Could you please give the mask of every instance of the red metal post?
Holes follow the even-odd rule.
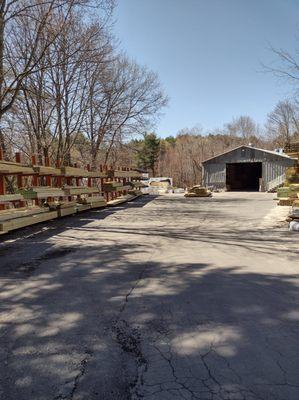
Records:
[[[4,195],[5,193],[5,182],[4,175],[1,174],[0,177],[0,195]],[[3,151],[4,150],[0,149],[0,160],[3,160]]]
[[[18,174],[17,177],[17,183],[18,189],[21,189],[23,186],[23,178],[22,174]],[[15,160],[17,163],[21,163],[21,154],[20,152],[16,152],[15,155]],[[24,201],[20,201],[20,206],[23,207],[25,206],[25,202]]]
[[[4,175],[0,174],[0,195],[4,195],[5,193],[5,180]],[[3,151],[4,150],[0,149],[0,160],[3,160]],[[2,204],[0,204],[0,210],[2,210],[6,207]]]
[[[51,187],[52,185],[52,177],[49,175],[47,175],[46,178],[46,185]],[[45,157],[45,165],[46,167],[50,167],[50,162],[49,157]]]
[[[34,175],[33,176],[33,186],[38,186],[38,175],[36,174]],[[37,160],[36,155],[32,155],[31,159],[32,163],[32,167],[33,166],[37,165]]]
[[[108,169],[106,164],[105,166],[104,164],[103,168],[101,165],[103,171],[107,174]],[[107,203],[109,200],[109,192],[105,192],[104,194],[106,198]],[[107,178],[103,178],[103,183],[106,182],[108,182],[109,177],[107,180]]]
[[[33,186],[39,186],[39,178],[37,174],[33,175]],[[33,167],[35,165],[37,165],[37,160],[36,155],[32,155],[31,159]],[[35,205],[38,205],[38,199],[35,199]]]
[[[57,176],[57,187],[62,187],[62,178],[61,176]],[[59,160],[57,160],[56,164],[56,168],[60,169],[61,165],[61,161]]]
[[[18,188],[22,188],[23,186],[23,178],[22,174],[18,174],[17,177],[17,182]],[[21,163],[21,154],[20,152],[16,152],[15,155],[15,159],[17,163]]]

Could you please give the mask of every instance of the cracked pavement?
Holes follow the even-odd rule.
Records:
[[[159,400],[186,399],[215,400],[298,400],[299,396],[299,261],[298,234],[289,232],[282,221],[286,209],[277,210],[272,194],[256,193],[217,193],[210,199],[186,199],[179,195],[147,197],[118,208],[91,212],[18,231],[2,238],[0,247],[0,400]]]

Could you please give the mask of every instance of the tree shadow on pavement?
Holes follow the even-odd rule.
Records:
[[[298,333],[299,305],[297,276],[248,273],[237,265],[230,268],[215,268],[207,263],[158,262],[151,259],[152,246],[144,241],[143,245],[131,243],[93,246],[56,253],[55,258],[40,258],[32,271],[24,271],[17,265],[1,271],[1,345],[0,400],[107,399],[203,399],[214,400],[233,399],[296,400],[299,396],[299,374]],[[147,261],[138,262],[138,256],[144,252],[149,255]]]

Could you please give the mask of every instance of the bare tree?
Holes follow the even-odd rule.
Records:
[[[234,136],[238,136],[245,140],[249,141],[253,138],[258,136],[259,134],[259,128],[255,121],[250,117],[245,115],[246,116],[241,116],[232,120],[232,122],[226,124],[225,127],[230,135]]]
[[[61,32],[52,28],[53,20],[58,13],[63,16],[60,21],[62,31],[68,21],[70,13],[78,6],[96,5],[97,1],[87,0],[1,0],[0,5],[0,129],[2,126],[2,118],[4,114],[10,110],[19,95],[25,80],[32,74],[36,73],[38,69],[46,67],[42,61],[50,47],[59,36]],[[112,5],[112,0],[102,0],[100,5],[104,8],[104,5]],[[2,131],[0,131],[0,146],[4,147],[4,139]]]
[[[275,145],[281,147],[289,143],[299,130],[299,114],[297,105],[288,100],[279,101],[272,112],[268,114],[267,126],[267,131],[272,141],[274,141]]]
[[[87,128],[86,133],[90,140],[91,146],[92,164],[96,165],[100,147],[105,146],[105,152],[104,163],[106,164],[115,143],[121,140],[129,134],[144,131],[167,103],[167,98],[164,94],[156,74],[142,67],[122,56],[117,56],[114,61],[108,64],[106,70],[99,75],[96,68],[94,71],[93,78],[89,80],[90,84],[89,91],[89,112],[87,120]]]

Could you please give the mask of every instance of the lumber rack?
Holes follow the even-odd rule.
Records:
[[[61,166],[58,161],[55,166],[51,166],[49,158],[45,157],[44,163],[38,162],[35,154],[31,158],[31,164],[21,163],[21,153],[15,153],[15,162],[3,160],[3,152],[0,148],[0,235],[21,228],[39,223],[93,209],[101,209],[107,206],[115,206],[135,199],[141,195],[140,189],[143,184],[139,182],[143,176],[136,170],[124,167],[109,167],[100,165],[98,169],[91,169],[90,164],[83,168],[77,165],[69,166]]]

